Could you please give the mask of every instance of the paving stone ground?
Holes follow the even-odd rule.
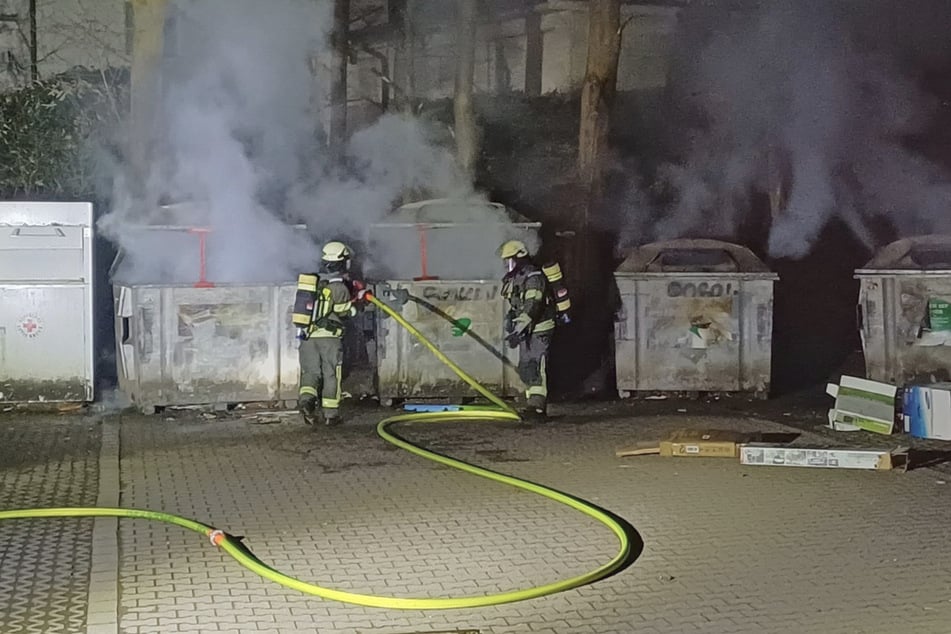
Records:
[[[601,421],[594,411],[543,428],[471,423],[406,429],[406,435],[436,449],[584,497],[628,519],[638,530],[645,547],[629,569],[595,585],[530,602],[473,610],[422,613],[361,608],[308,597],[257,579],[196,538],[173,528],[126,521],[121,527],[121,631],[378,632],[391,634],[473,628],[485,632],[951,632],[951,546],[946,537],[951,514],[949,487],[931,470],[904,474],[741,466],[734,461],[709,459],[614,458],[616,447],[683,427],[710,427],[709,418],[673,416]],[[151,422],[125,420],[122,438],[123,504],[164,509],[201,519],[241,536],[261,559],[302,578],[345,590],[402,596],[488,593],[545,583],[587,570],[615,554],[614,535],[588,519],[545,500],[440,467],[388,447],[375,437],[368,422],[314,434],[296,423],[256,426],[246,422]],[[786,430],[761,420],[720,418],[716,427],[771,432]]]
[[[944,475],[929,469],[900,473],[743,466],[723,459],[615,458],[614,449],[685,427],[784,433],[788,427],[735,415],[712,417],[678,412],[635,416],[636,406],[562,408],[563,415],[550,426],[474,423],[401,427],[404,436],[448,454],[557,488],[599,504],[631,522],[644,544],[634,564],[611,578],[583,588],[532,601],[475,610],[428,612],[363,608],[306,596],[255,577],[198,535],[136,519],[119,522],[119,632],[294,632],[402,634],[472,629],[486,633],[769,632],[951,633],[951,486]],[[123,416],[120,437],[121,505],[158,509],[198,519],[238,535],[264,561],[300,578],[340,589],[397,596],[435,596],[497,592],[552,581],[586,571],[613,556],[617,541],[607,529],[557,504],[433,464],[386,445],[373,433],[376,411],[342,428],[312,432],[292,419],[269,425],[258,419],[206,420],[194,414],[175,417]],[[0,420],[0,442],[23,429],[39,434],[33,476],[17,466],[19,452],[4,454],[0,482],[31,492],[30,479],[61,471],[62,455],[46,438],[49,431],[19,418],[14,424]],[[17,591],[37,573],[32,560],[0,545],[3,580]],[[0,631],[84,631],[79,629],[16,630],[0,586]],[[0,526],[7,539],[28,543],[33,526]],[[35,615],[49,609],[49,595],[31,592],[24,602]],[[55,476],[44,486],[61,498],[77,487]],[[22,494],[14,500],[1,496],[3,508],[35,502]],[[806,434],[800,444],[829,440]],[[52,503],[51,494],[34,500]]]
[[[92,538],[92,519],[57,519],[53,520],[23,520],[0,523],[0,632],[6,634],[23,633],[82,632],[85,628],[88,582],[90,573]],[[98,460],[101,427],[97,422],[80,418],[30,416],[23,418],[3,417],[0,421],[0,509],[66,506],[91,506],[95,504],[98,490]]]

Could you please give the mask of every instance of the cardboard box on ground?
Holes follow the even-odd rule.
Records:
[[[916,385],[907,387],[903,392],[902,399],[902,416],[904,431],[914,437],[921,438],[945,440],[951,440],[951,383],[939,383],[928,385]]]
[[[835,405],[829,412],[829,427],[839,431],[856,431],[861,430],[888,435],[893,433],[895,426],[895,411],[897,387],[856,377],[843,376],[838,384],[827,384],[827,393],[835,399]]]
[[[827,384],[827,393],[835,399],[834,407],[829,412],[829,427],[837,431],[857,431],[861,430],[888,435],[896,432],[896,421],[901,421],[901,431],[917,438],[945,440],[951,440],[951,383],[909,385],[900,390],[896,386],[851,376],[843,376],[838,384]]]
[[[741,464],[752,466],[780,466],[876,470],[908,469],[908,450],[900,448],[894,451],[812,447],[794,447],[778,443],[752,442],[761,435],[724,430],[685,430],[676,431],[666,438],[657,442],[642,442],[616,451],[616,457],[629,457],[651,455],[684,458],[738,458]]]
[[[908,449],[899,449],[895,451],[821,448],[787,447],[782,446],[751,444],[740,447],[740,464],[755,466],[781,466],[877,470],[908,469]]]
[[[666,457],[711,457],[734,458],[739,456],[738,446],[751,439],[751,435],[731,431],[719,430],[679,430],[659,442],[641,442],[629,447],[621,449],[616,452],[617,457],[626,457],[642,455],[660,455]]]

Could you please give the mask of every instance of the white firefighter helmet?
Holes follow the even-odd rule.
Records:
[[[498,250],[498,254],[501,259],[522,258],[528,256],[528,250],[526,246],[522,241],[516,240],[511,240],[504,243]]]
[[[324,244],[322,251],[322,260],[325,262],[343,262],[347,261],[351,258],[352,253],[348,246],[341,242],[337,241],[332,241]]]

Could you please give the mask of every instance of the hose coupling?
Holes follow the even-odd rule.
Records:
[[[226,536],[224,531],[217,529],[209,532],[209,539],[213,546],[219,546],[224,540]]]

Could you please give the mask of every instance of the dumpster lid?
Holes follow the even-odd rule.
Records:
[[[205,238],[218,232],[209,226],[211,219],[208,207],[191,201],[157,206],[138,223],[124,223],[123,230],[126,240],[117,247],[115,256],[109,270],[109,280],[129,284],[191,284],[197,281],[204,283],[203,275],[206,263],[214,248],[206,243],[207,255],[203,254]],[[149,264],[144,264],[137,251],[142,248],[147,248],[150,254],[163,247],[160,254],[172,253],[167,257],[151,258]],[[283,224],[285,228],[310,240],[307,224]],[[274,282],[279,283],[286,281],[282,279],[259,279],[252,283]],[[187,278],[171,272],[189,269]],[[137,269],[140,264],[147,275],[141,276]],[[162,271],[158,276],[154,271]]]
[[[895,241],[878,251],[875,255],[858,273],[876,274],[885,271],[907,272],[914,271],[951,271],[951,235],[934,234],[930,235],[915,236]]]
[[[472,198],[446,198],[418,201],[400,206],[374,225],[379,226],[387,226],[444,225],[449,226],[473,224],[518,224],[540,226],[540,223],[533,223],[516,211],[501,204],[474,197]]]
[[[48,226],[52,225],[92,227],[93,221],[93,204],[88,202],[38,202],[16,201],[2,201],[0,205],[0,225],[19,226]]]
[[[678,239],[667,241],[652,243],[633,249],[617,269],[618,273],[749,273],[772,274],[767,266],[748,248],[728,242],[708,239]]]

